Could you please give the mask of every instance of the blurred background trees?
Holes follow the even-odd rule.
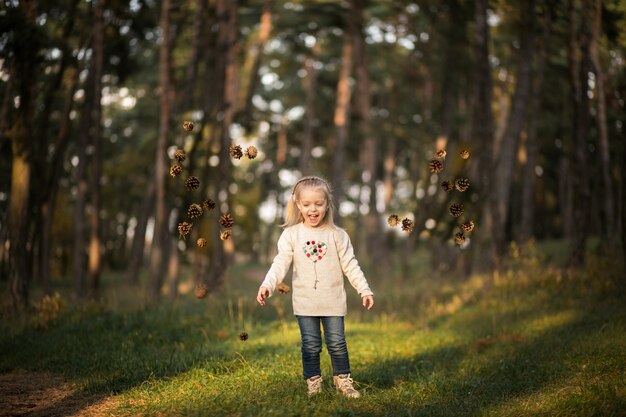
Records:
[[[598,240],[604,249],[617,251],[625,232],[624,160],[626,1],[618,0],[430,1],[305,1],[237,0],[28,1],[6,0],[0,6],[0,275],[13,307],[26,306],[33,287],[48,293],[63,287],[71,287],[76,299],[99,296],[102,272],[123,271],[129,285],[141,285],[152,298],[175,297],[181,281],[206,282],[212,292],[221,288],[229,262],[270,262],[291,185],[302,175],[318,174],[333,181],[341,225],[352,234],[362,263],[374,270],[407,264],[418,246],[429,248],[435,267],[457,269],[466,274],[477,268],[498,268],[511,241],[560,239],[569,243],[571,266],[582,265],[588,239]],[[179,239],[177,223],[187,220],[187,206],[211,198],[218,207],[195,221],[190,237]],[[415,220],[415,230],[409,234],[386,225],[390,213]],[[260,155],[254,160],[230,158],[229,146],[257,146]],[[227,212],[235,218],[232,238],[222,242],[217,218]],[[461,221],[472,219],[477,226],[460,248],[453,238]],[[470,179],[469,191],[445,193],[439,183],[461,177]],[[167,174],[176,148],[187,152],[181,177]],[[447,149],[443,172],[434,175],[428,168],[436,149]],[[191,174],[201,179],[198,191],[185,191],[184,180]],[[457,220],[447,212],[452,201],[463,204],[465,213]],[[187,119],[196,125],[192,132],[181,129]],[[205,247],[195,246],[199,236],[208,239]],[[458,156],[464,148],[471,153],[467,161]]]

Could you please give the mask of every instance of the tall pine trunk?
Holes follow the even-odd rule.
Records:
[[[572,178],[574,193],[573,220],[575,225],[573,235],[569,263],[573,267],[584,265],[586,243],[589,231],[590,213],[590,186],[586,168],[587,164],[587,143],[589,131],[590,120],[588,90],[588,75],[592,68],[589,51],[591,32],[589,25],[590,12],[589,7],[589,0],[582,0],[582,14],[580,18],[580,29],[576,30],[576,14],[574,0],[570,0],[569,6],[570,18],[570,46],[569,50],[571,90],[574,108],[573,133],[573,145],[574,151],[573,160],[575,169]],[[580,60],[576,57],[580,55]]]
[[[218,47],[220,63],[217,70],[221,73],[220,77],[223,81],[221,93],[217,100],[222,111],[222,117],[219,127],[220,148],[219,153],[219,164],[215,178],[216,192],[218,199],[218,209],[225,215],[230,209],[229,187],[232,177],[232,164],[229,152],[231,141],[229,130],[233,120],[236,108],[237,88],[237,22],[238,0],[217,0],[217,15],[219,20],[218,35]],[[208,284],[210,291],[215,291],[223,286],[224,276],[229,262],[224,249],[224,245],[220,237],[220,229],[216,227],[213,232],[212,238],[213,244],[213,250],[208,278]]]
[[[345,151],[349,130],[349,110],[351,95],[350,80],[353,62],[353,45],[354,29],[351,15],[353,12],[352,7],[346,12],[341,64],[337,86],[336,95],[336,101],[333,121],[335,134],[334,137],[334,146],[330,147],[334,150],[332,166],[332,176],[331,181],[335,200],[338,206],[343,202],[344,196],[344,192],[343,183],[344,179]],[[341,224],[340,217],[337,217],[337,223]]]
[[[89,258],[89,266],[88,264],[90,286],[89,290],[91,297],[97,297],[100,285],[101,263],[101,231],[100,220],[101,198],[102,154],[101,148],[102,136],[101,116],[102,112],[101,100],[102,90],[102,80],[104,60],[104,0],[96,0],[95,7],[94,42],[93,46],[94,58],[93,108],[91,122],[93,133],[92,140],[93,154],[90,192],[91,196],[90,231]]]
[[[371,259],[377,260],[375,266],[383,268],[388,265],[388,253],[384,238],[383,228],[378,210],[377,182],[380,176],[378,168],[379,162],[378,158],[379,150],[371,129],[370,110],[371,106],[370,81],[366,43],[363,31],[364,27],[363,16],[364,0],[351,0],[352,8],[351,18],[355,20],[353,37],[355,61],[356,85],[356,108],[359,116],[358,121],[360,140],[363,145],[361,149],[360,159],[362,170],[362,180],[369,192],[369,210],[365,220],[366,249]]]
[[[603,208],[603,235],[613,244],[617,239],[617,235],[615,232],[616,222],[614,189],[611,174],[610,148],[606,110],[605,75],[600,61],[599,52],[599,46],[602,28],[602,0],[594,0],[594,9],[593,24],[589,48],[590,58],[593,65],[593,71],[595,75],[596,90],[597,96],[596,100],[597,106],[597,121],[599,136],[599,162],[601,173],[602,182]]]
[[[155,167],[155,213],[154,234],[151,255],[151,277],[149,289],[150,297],[154,300],[160,300],[166,269],[168,254],[166,247],[166,241],[169,237],[168,229],[167,208],[165,198],[165,182],[166,152],[170,123],[170,99],[171,89],[170,75],[171,47],[170,24],[171,0],[163,0],[161,10],[160,26],[161,32],[161,40],[159,54],[159,78],[160,100],[159,132],[157,141]]]
[[[473,265],[490,268],[494,267],[495,257],[495,245],[493,241],[493,213],[487,197],[490,186],[490,176],[492,169],[492,160],[491,151],[494,138],[493,115],[491,108],[493,89],[489,59],[489,27],[487,23],[487,0],[476,0],[474,11],[474,20],[475,28],[473,44],[475,63],[473,78],[474,88],[472,102],[471,136],[474,140],[475,145],[471,148],[472,158],[478,166],[476,170],[478,174],[474,181],[476,189],[485,202],[477,221],[476,244],[472,245],[472,251]]]
[[[304,63],[306,74],[303,80],[303,86],[305,93],[305,108],[304,129],[302,141],[301,153],[299,159],[299,169],[303,176],[309,175],[311,170],[311,151],[313,147],[316,114],[315,109],[315,103],[317,95],[317,88],[319,71],[315,66],[321,50],[321,41],[316,38],[316,43],[311,49],[310,55],[305,58]]]
[[[503,251],[507,249],[507,235],[506,231],[507,219],[509,211],[511,187],[513,179],[513,170],[516,164],[516,156],[520,134],[526,121],[527,107],[530,91],[534,50],[535,0],[526,0],[523,7],[523,18],[524,24],[522,29],[516,86],[506,127],[498,153],[495,159],[495,168],[494,184],[491,197],[494,219],[494,235],[496,247],[500,257],[504,255]]]

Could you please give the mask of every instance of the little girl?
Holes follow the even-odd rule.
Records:
[[[346,296],[343,279],[344,273],[362,298],[362,305],[369,310],[374,306],[373,294],[358,263],[348,234],[334,224],[333,217],[334,212],[330,187],[326,181],[317,177],[304,177],[294,184],[291,197],[286,209],[284,229],[278,241],[278,252],[257,294],[257,301],[262,306],[284,279],[293,261],[292,292],[293,309],[300,328],[302,345],[303,376],[307,383],[309,396],[322,392],[320,357],[322,346],[320,322],[323,326],[326,345],[331,358],[334,384],[338,392],[348,397],[357,398],[361,395],[353,386],[344,331],[344,317],[347,313]]]

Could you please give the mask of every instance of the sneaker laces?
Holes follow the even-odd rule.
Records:
[[[318,376],[319,377],[314,377],[310,378],[307,380],[309,392],[316,392],[321,391],[322,385],[322,378]]]
[[[350,390],[355,391],[354,387],[353,386],[353,382],[354,382],[352,378],[348,376],[344,377],[339,377],[338,380],[338,385],[339,389],[343,391],[347,391]]]

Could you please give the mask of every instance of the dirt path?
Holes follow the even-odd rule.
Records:
[[[79,392],[76,388],[64,381],[61,377],[48,373],[19,371],[0,375],[0,417],[17,416],[40,417],[65,416],[83,417],[90,416],[102,416],[114,409],[117,403],[114,397],[88,396]]]

